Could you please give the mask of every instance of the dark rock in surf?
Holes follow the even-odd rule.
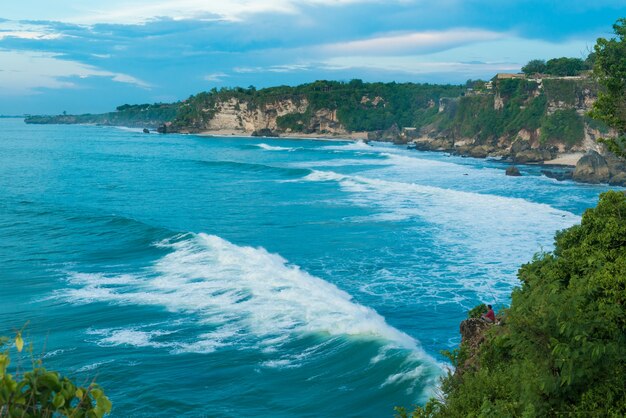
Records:
[[[506,168],[505,174],[508,176],[521,176],[521,174],[519,170],[516,166],[510,166]]]

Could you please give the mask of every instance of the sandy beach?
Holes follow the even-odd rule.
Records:
[[[556,159],[544,161],[544,164],[549,165],[576,166],[577,162],[584,156],[584,153],[581,152],[577,153],[568,153],[560,155]]]

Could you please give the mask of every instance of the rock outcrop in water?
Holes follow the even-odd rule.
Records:
[[[579,160],[573,172],[572,178],[577,181],[589,183],[608,183],[612,185],[626,186],[626,164],[623,160],[616,157],[611,154],[604,156],[593,150],[591,150]]]
[[[506,168],[505,174],[508,176],[521,176],[521,174],[519,170],[516,166],[510,166]]]
[[[578,181],[590,183],[601,183],[608,182],[611,176],[608,164],[605,158],[597,152],[593,150],[589,152],[579,160],[573,173],[573,179]]]

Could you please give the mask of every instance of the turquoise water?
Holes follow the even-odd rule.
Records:
[[[0,119],[0,335],[10,334],[29,320],[26,335],[47,367],[57,369],[82,383],[96,378],[114,403],[113,416],[157,416],[380,417],[393,415],[393,406],[420,403],[431,393],[446,363],[438,353],[459,343],[458,326],[468,308],[482,301],[500,306],[507,304],[517,269],[538,251],[551,249],[554,232],[578,222],[583,211],[594,204],[605,187],[560,182],[540,176],[537,167],[522,167],[523,177],[505,177],[503,163],[412,151],[388,145],[322,141],[147,135],[126,129],[86,126],[30,126],[17,119]],[[16,357],[15,363],[27,364],[29,359]]]

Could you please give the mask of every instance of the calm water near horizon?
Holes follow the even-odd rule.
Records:
[[[21,119],[0,119],[0,335],[11,335],[28,321],[25,336],[48,368],[58,370],[84,384],[95,377],[113,402],[112,417],[143,416],[392,417],[394,406],[420,403],[431,394],[446,362],[438,352],[459,344],[458,326],[468,309],[481,302],[507,305],[519,266],[538,252],[551,250],[554,232],[577,223],[585,209],[595,205],[605,186],[560,182],[539,175],[539,167],[521,167],[522,177],[505,177],[503,163],[407,150],[393,145],[309,140],[230,138],[145,134],[130,129],[90,126],[25,125]],[[28,356],[14,355],[13,365],[29,365]]]

